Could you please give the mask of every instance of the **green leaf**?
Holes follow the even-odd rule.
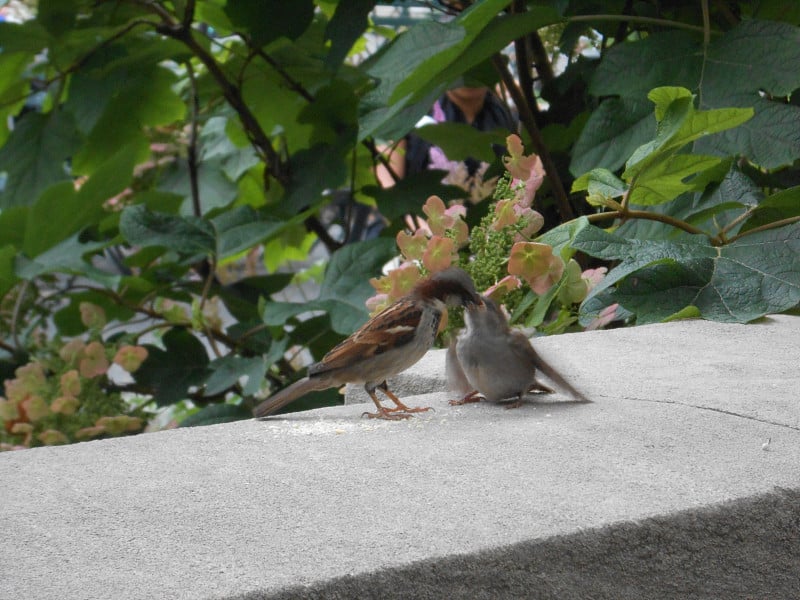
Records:
[[[464,190],[456,186],[446,185],[441,183],[448,173],[442,170],[425,170],[421,172],[409,175],[401,179],[391,188],[379,188],[375,186],[364,187],[363,192],[375,198],[380,212],[386,219],[393,221],[407,214],[420,214],[421,206],[430,195],[437,195],[445,201],[463,198]]]
[[[504,130],[482,131],[464,123],[449,123],[445,122],[423,126],[415,129],[415,133],[423,139],[441,148],[450,160],[464,160],[471,157],[487,162],[492,162],[496,157],[493,144],[504,146],[508,132]]]
[[[242,377],[246,377],[242,392],[244,396],[251,396],[259,391],[266,372],[267,366],[263,357],[245,357],[232,354],[213,360],[209,365],[211,372],[205,382],[205,396],[212,396],[222,393],[238,383]]]
[[[7,179],[5,188],[0,196],[0,210],[15,206],[29,206],[35,203],[42,191],[54,183],[68,178],[65,162],[79,146],[80,138],[71,115],[65,111],[55,110],[46,114],[30,112],[21,118],[5,144],[0,150],[0,171],[7,171]]]
[[[655,88],[649,96],[656,104],[656,116],[661,115],[658,125],[655,139],[643,145],[636,150],[626,164],[626,169],[623,178],[630,181],[655,165],[657,169],[662,168],[664,160],[670,155],[703,136],[719,132],[740,125],[752,117],[753,112],[749,109],[720,109],[708,111],[695,111],[690,92],[683,88]]]
[[[442,42],[442,38],[433,38],[417,40],[427,45],[415,48],[416,52],[427,52],[427,56],[414,68],[412,73],[399,82],[394,90],[390,99],[392,103],[409,95],[416,93],[430,82],[439,77],[443,69],[457,60],[479,34],[505,6],[509,4],[509,0],[483,0],[485,1],[473,4],[453,21],[444,26],[450,29],[464,31],[463,37],[455,43],[447,44],[443,47],[436,47]],[[467,70],[479,61],[475,61],[471,64],[461,64],[462,72]],[[495,50],[499,50],[502,46],[498,46]],[[435,30],[430,28],[430,33]]]
[[[14,272],[14,262],[17,252],[16,248],[10,245],[0,248],[0,298],[3,298],[13,287],[19,281]]]
[[[644,141],[652,137],[656,130],[656,123],[652,116],[652,105],[643,98],[634,100],[626,98],[609,98],[593,111],[573,148],[570,172],[576,175],[584,173],[596,167],[601,167],[611,170],[617,170]]]
[[[557,296],[563,285],[565,280],[562,276],[562,280],[555,285],[551,286],[549,290],[542,295],[538,297],[533,310],[526,321],[526,327],[537,327],[542,324],[548,312],[553,301]]]
[[[774,222],[800,216],[800,186],[796,186],[776,193],[770,196],[761,202],[753,212],[752,216],[745,222],[741,229],[742,232]]]
[[[128,145],[134,150],[136,163],[143,162],[149,155],[148,141],[143,132],[143,127],[167,125],[184,118],[186,106],[173,88],[177,83],[177,77],[170,71],[157,65],[142,69],[127,73],[108,101],[88,136],[87,143],[73,159],[73,168],[76,173],[91,174],[122,146]]]
[[[614,198],[621,196],[628,190],[627,185],[615,175],[606,169],[598,168],[588,172],[574,181],[572,187],[572,192],[582,191],[586,190],[590,194],[599,194],[603,196]]]
[[[235,255],[260,243],[282,229],[285,224],[279,221],[264,221],[255,210],[248,206],[241,206],[221,213],[211,220],[217,240],[216,245],[216,251],[218,258],[223,259]]]
[[[105,202],[126,188],[131,179],[134,166],[133,156],[126,146],[114,154],[75,192],[72,182],[63,182],[48,188],[31,208],[26,227],[23,249],[29,256],[36,256],[89,225],[96,223],[106,212],[104,208]]]
[[[193,413],[181,421],[178,427],[191,427],[212,425],[233,422],[251,418],[252,414],[250,410],[244,406],[224,403],[226,404],[211,404]]]
[[[189,387],[200,386],[207,377],[209,360],[205,347],[195,336],[183,329],[175,328],[170,330],[163,336],[164,350],[152,345],[147,345],[148,357],[134,375],[136,383],[152,393],[158,406],[166,406],[187,398]]]
[[[435,99],[447,86],[447,82],[441,82],[440,86],[421,100],[416,106],[390,100],[396,88],[413,73],[416,67],[437,54],[446,50],[463,40],[465,33],[463,28],[453,23],[446,25],[430,21],[423,21],[397,37],[373,64],[369,66],[367,73],[378,82],[377,87],[362,97],[359,124],[359,140],[383,132],[385,124],[402,113],[404,109],[411,111],[403,121],[408,123],[408,128],[399,135],[403,135],[428,110]]]
[[[296,0],[289,2],[282,0],[228,0],[224,9],[225,13],[236,28],[249,33],[255,46],[261,47],[281,37],[286,37],[292,40],[296,39],[307,29],[311,22],[314,14],[314,2],[310,0]]]
[[[38,20],[30,20],[20,24],[8,22],[0,22],[0,39],[3,42],[0,45],[4,54],[12,54],[22,52],[32,54],[37,54],[47,46],[51,39],[51,37]]]
[[[29,66],[34,57],[31,53],[23,52],[7,53],[4,48],[0,54],[0,147],[4,144],[10,132],[9,125],[13,123],[12,118],[17,115],[24,105],[29,92],[30,84],[24,73]],[[0,39],[6,44],[2,37],[2,29],[0,29]],[[0,22],[0,26],[5,24]]]
[[[643,205],[653,205],[668,202],[686,191],[703,189],[706,182],[700,175],[718,167],[723,164],[723,160],[715,157],[684,154],[680,154],[669,157],[661,157],[660,161],[652,163],[648,169],[640,173],[639,177],[631,189],[629,200],[632,204]]]
[[[150,211],[140,204],[125,208],[120,219],[120,232],[131,245],[144,247],[157,246],[172,250],[185,257],[193,257],[213,254],[216,249],[216,241],[213,228],[209,222],[197,217],[181,217]]]
[[[560,256],[565,263],[576,253],[572,247],[572,243],[583,229],[589,226],[589,221],[585,216],[581,216],[558,226],[537,237],[534,241],[547,244],[553,247],[553,254]]]
[[[84,260],[85,256],[109,245],[109,242],[81,242],[77,233],[66,239],[33,258],[21,254],[17,256],[15,264],[15,272],[21,279],[31,279],[48,273],[61,272],[78,274],[105,279],[101,273]],[[114,276],[109,276],[106,283],[116,280]]]
[[[336,188],[343,184],[347,176],[348,168],[346,157],[350,147],[344,139],[335,144],[317,145],[309,149],[303,149],[293,154],[290,160],[291,178],[288,194],[285,200],[286,205],[292,212],[299,212],[304,209],[318,204],[324,191]]]
[[[738,26],[713,40],[705,51],[699,36],[684,32],[663,32],[651,34],[641,41],[616,44],[605,53],[590,84],[590,93],[596,96],[614,96],[639,102],[651,89],[667,85],[687,88],[697,95],[702,110],[734,107],[755,109],[753,118],[737,127],[696,141],[696,151],[723,155],[744,155],[761,166],[772,168],[790,163],[800,155],[800,108],[783,103],[781,97],[800,87],[800,69],[785,67],[800,64],[800,29],[789,24],[746,19]],[[608,131],[623,130],[631,116],[614,109],[608,109],[606,125]],[[575,147],[583,154],[594,148],[591,120]],[[578,163],[582,168],[576,168],[574,157],[572,169],[576,174],[598,166],[614,169],[617,165],[610,162]],[[641,131],[637,143],[642,144],[647,138]],[[761,95],[765,93],[776,96],[775,101]],[[630,144],[630,135],[618,140]],[[603,104],[620,101],[612,97]]]
[[[618,96],[644,99],[652,88],[667,86],[678,86],[693,90],[700,79],[702,66],[701,39],[697,34],[680,31],[667,31],[653,34],[638,41],[615,45],[608,49],[593,76],[589,86],[589,92],[594,96]]]
[[[365,307],[365,300],[375,293],[368,280],[380,273],[381,267],[393,257],[397,252],[394,240],[386,238],[348,244],[334,253],[326,270],[318,299],[303,303],[273,302],[267,303],[262,317],[266,325],[281,325],[291,318],[304,313],[314,311],[323,311],[329,313],[332,329],[341,334],[350,334],[367,320],[368,313]]]
[[[337,69],[349,52],[353,45],[366,29],[369,23],[368,17],[376,3],[376,0],[339,0],[336,6],[336,11],[325,29],[325,39],[331,41],[331,46],[325,61],[327,68],[332,70]]]
[[[686,242],[627,240],[594,227],[587,227],[580,233],[573,244],[575,248],[596,257],[620,262],[590,294],[583,304],[612,285],[624,279],[614,296],[625,308],[641,314],[643,320],[660,320],[691,305],[697,307],[704,319],[733,322],[748,322],[766,314],[785,311],[800,302],[800,224],[796,224],[752,234],[720,248],[712,247],[705,236],[694,236]]]

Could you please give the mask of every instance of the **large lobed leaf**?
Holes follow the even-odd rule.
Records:
[[[630,139],[632,115],[616,104],[602,111],[606,103],[641,102],[652,88],[663,86],[682,86],[697,94],[700,110],[728,107],[754,107],[755,113],[751,120],[735,128],[704,139],[696,145],[696,150],[723,155],[744,155],[761,166],[772,168],[790,163],[800,155],[800,108],[768,99],[770,95],[783,98],[800,86],[800,28],[786,23],[747,20],[732,30],[715,38],[705,50],[700,36],[684,32],[655,33],[638,42],[617,44],[606,53],[590,84],[590,92],[597,97],[610,96],[590,118],[575,147],[570,168],[576,175],[595,167],[618,169],[630,153],[610,151],[616,146],[630,147],[644,142],[652,133],[643,127],[635,132],[640,138]]]
[[[731,322],[748,322],[768,314],[786,311],[800,303],[800,223],[754,233],[721,247],[712,247],[705,236],[696,236],[684,241],[626,239],[594,227],[581,229],[572,246],[598,258],[621,261],[619,265],[610,271],[603,283],[592,291],[585,303],[614,284],[620,283],[612,295],[613,300],[634,313],[639,323],[662,320],[689,307],[695,307],[702,318]]]

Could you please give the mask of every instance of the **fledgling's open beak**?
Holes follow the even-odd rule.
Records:
[[[466,310],[486,310],[486,306],[481,295],[476,294],[474,298],[466,305]]]

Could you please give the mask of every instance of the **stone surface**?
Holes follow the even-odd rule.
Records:
[[[0,547],[0,598],[216,598],[256,592],[275,593],[297,584],[306,584],[534,540],[716,504],[784,488],[800,489],[800,374],[798,370],[800,317],[776,316],[748,326],[692,321],[536,339],[537,349],[595,402],[576,405],[557,393],[513,410],[485,403],[450,408],[443,382],[443,351],[432,352],[391,387],[410,405],[427,405],[436,410],[399,423],[360,419],[365,405],[352,405],[237,423],[0,454],[0,521],[4,530]],[[405,381],[421,381],[439,391],[408,397]]]

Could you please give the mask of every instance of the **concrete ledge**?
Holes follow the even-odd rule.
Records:
[[[652,561],[669,555],[670,535],[658,536],[653,522],[678,531],[701,515],[730,514],[733,521],[758,512],[762,539],[786,540],[785,524],[797,518],[797,491],[800,487],[799,317],[777,316],[747,327],[694,321],[538,339],[537,348],[595,402],[586,406],[564,402],[531,403],[513,411],[487,404],[448,407],[446,391],[405,398],[410,405],[431,405],[437,410],[404,422],[377,422],[359,418],[364,405],[350,405],[261,420],[0,454],[0,521],[3,525],[0,598],[198,598],[300,596],[315,590],[323,597],[344,597],[340,583],[387,581],[386,595],[403,582],[428,581],[427,597],[458,596],[458,582],[437,570],[465,559],[478,574],[487,555],[493,557],[485,571],[509,569],[533,548],[556,549],[513,573],[533,587],[568,547],[553,536],[596,535],[597,546],[613,530],[648,537]],[[747,547],[749,529],[719,527],[720,544],[697,546],[696,572],[713,579],[713,547]],[[573,578],[571,586],[534,597],[635,597],[624,593],[592,595],[600,580],[617,579],[612,568]],[[752,578],[784,581],[787,543],[772,546],[780,559]],[[441,380],[440,353],[432,353],[410,372]],[[674,579],[691,587],[684,563],[675,561]],[[739,578],[748,578],[744,562]]]

